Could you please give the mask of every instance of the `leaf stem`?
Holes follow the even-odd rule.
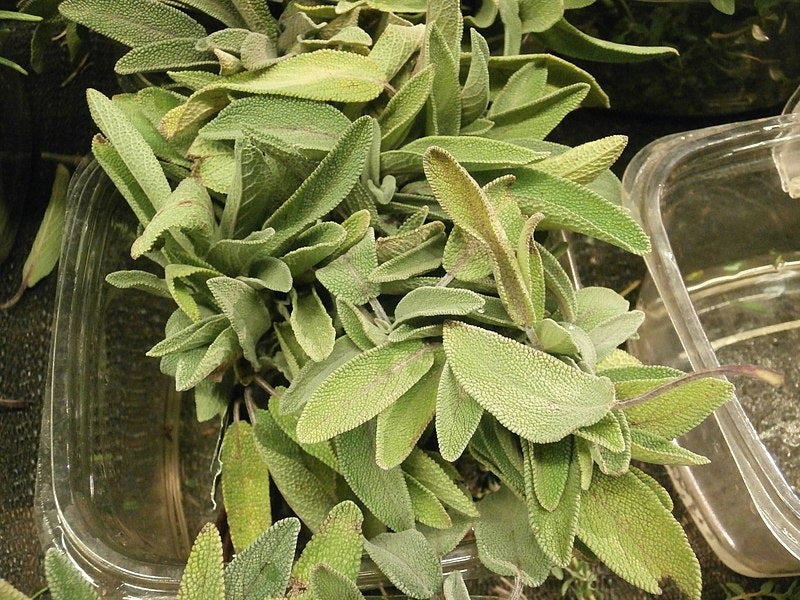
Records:
[[[14,295],[5,302],[0,305],[0,310],[7,310],[11,308],[17,304],[28,287],[24,280],[19,287]]]
[[[521,576],[517,575],[514,580],[514,586],[509,596],[509,600],[521,600],[524,587]]]
[[[391,322],[387,314],[377,298],[373,297],[369,299],[369,303],[372,309],[376,314],[377,317],[387,323]]]
[[[756,379],[760,379],[774,387],[782,386],[784,379],[783,374],[771,369],[754,365],[724,365],[719,367],[690,373],[655,388],[633,398],[616,403],[616,408],[629,408],[646,402],[658,396],[696,380],[723,375],[741,375]]]
[[[436,287],[447,287],[455,278],[455,274],[448,272],[436,283]]]
[[[253,375],[253,382],[255,383],[272,397],[279,397],[280,395],[275,388],[259,375]]]
[[[247,411],[250,422],[254,426],[257,422],[257,407],[255,404],[253,397],[253,390],[251,386],[245,387],[244,396],[245,406]]]

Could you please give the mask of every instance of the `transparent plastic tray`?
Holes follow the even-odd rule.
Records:
[[[762,384],[737,381],[739,399],[722,407],[707,421],[680,441],[683,445],[712,459],[710,466],[669,468],[675,486],[709,544],[728,567],[751,577],[800,575],[800,501],[796,495],[797,455],[786,457],[775,450],[789,438],[776,440],[753,426],[770,419],[785,427],[800,426],[794,415],[800,408],[800,392],[793,366],[798,348],[793,337],[800,327],[800,205],[783,190],[775,156],[789,157],[800,140],[800,115],[795,114],[710,128],[663,138],[644,148],[627,167],[623,180],[625,203],[651,237],[654,251],[646,257],[649,274],[641,289],[640,306],[647,314],[639,339],[631,343],[631,351],[645,362],[702,370],[727,362],[751,362],[789,368],[784,388],[766,393]],[[773,408],[771,415],[760,415],[758,401]]]

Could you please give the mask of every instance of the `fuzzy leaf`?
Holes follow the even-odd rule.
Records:
[[[263,226],[275,228],[276,234],[273,243],[276,248],[291,239],[308,225],[334,209],[352,189],[364,169],[375,131],[376,124],[370,117],[362,117],[353,123],[339,139],[334,147],[319,164],[293,195],[269,217]]]
[[[631,459],[655,464],[698,465],[708,464],[710,459],[678,446],[674,441],[637,429],[631,429]]]
[[[585,184],[594,180],[616,162],[627,143],[627,137],[619,135],[612,135],[568,149],[562,153],[549,157],[537,164],[537,170],[556,176],[565,178],[575,182]]]
[[[298,444],[291,440],[278,426],[268,411],[258,410],[254,430],[259,450],[267,465],[271,476],[282,495],[290,507],[312,531],[316,531],[326,516],[336,503],[332,493],[328,492],[326,486],[319,478],[304,462],[306,455]]]
[[[380,70],[384,75],[386,81],[391,81],[402,67],[406,64],[414,53],[421,47],[425,34],[425,29],[424,25],[407,26],[390,23],[386,27],[371,50],[369,56],[378,66]]]
[[[385,332],[373,322],[371,318],[364,313],[361,308],[343,300],[337,300],[337,314],[344,330],[347,335],[360,349],[365,351],[377,346],[381,345],[387,342],[387,336]]]
[[[207,280],[207,284],[211,292],[236,333],[246,359],[257,368],[258,362],[256,347],[261,337],[269,329],[271,322],[268,310],[256,292],[248,285],[238,280],[227,277],[218,277]]]
[[[278,35],[278,24],[272,15],[268,6],[264,3],[257,0],[231,0],[237,11],[243,19],[249,30],[266,35],[273,41],[277,39]]]
[[[248,547],[238,553],[225,569],[225,592],[227,600],[251,600],[255,598],[269,598],[281,596],[288,585],[300,527],[300,521],[294,517],[278,521],[265,531]]]
[[[293,308],[290,318],[290,323],[295,334],[297,341],[312,361],[319,362],[327,358],[333,350],[336,334],[331,317],[317,294],[316,289],[312,288],[311,294],[299,296],[293,288],[290,293]]]
[[[59,4],[59,10],[64,17],[125,45],[133,47],[145,45],[155,41],[164,41],[182,37],[198,39],[206,35],[204,28],[185,13],[173,7],[156,0],[139,0],[135,3],[119,3],[112,0],[68,0]]]
[[[576,297],[572,282],[569,276],[556,258],[543,246],[536,241],[535,244],[541,258],[546,289],[555,297],[562,315],[568,321],[573,321],[578,310]]]
[[[223,551],[219,533],[213,524],[208,523],[202,529],[195,540],[182,576],[177,600],[225,600],[225,592],[223,562]]]
[[[248,422],[235,422],[226,429],[220,453],[220,460],[222,467],[222,490],[232,541],[237,552],[241,552],[257,539],[271,524],[271,514],[269,488],[269,476],[266,465],[258,452],[252,429]]]
[[[246,131],[256,131],[287,143],[302,150],[311,158],[320,158],[333,148],[337,139],[351,123],[340,111],[326,103],[296,98],[277,96],[254,96],[236,100],[226,107],[211,121],[200,130],[200,135],[210,139],[235,139],[242,136]]]
[[[446,510],[442,504],[431,491],[421,485],[418,481],[408,474],[404,474],[410,495],[413,510],[416,520],[425,525],[435,529],[447,529],[452,526],[452,522]]]
[[[427,26],[426,36],[425,53],[427,59],[426,64],[431,64],[435,67],[432,90],[429,98],[426,131],[427,135],[457,135],[461,126],[461,105],[459,75],[459,66],[439,26],[434,23]]]
[[[414,513],[408,489],[402,472],[399,467],[387,470],[381,469],[374,461],[375,454],[374,427],[368,423],[338,436],[334,439],[336,452],[339,459],[341,472],[351,489],[375,517],[395,531],[410,529],[414,526]]]
[[[376,462],[381,468],[388,469],[401,464],[412,451],[434,415],[437,389],[443,362],[443,353],[440,351],[435,354],[435,363],[427,373],[395,402],[382,411],[377,418],[376,441]]]
[[[447,529],[438,529],[432,528],[422,523],[417,523],[416,527],[425,537],[438,556],[441,558],[452,552],[471,530],[474,519],[465,516],[459,513],[450,511],[449,515],[452,525]]]
[[[487,42],[475,29],[470,29],[471,43],[471,61],[466,81],[461,91],[462,129],[463,134],[463,125],[472,123],[485,113],[490,97],[490,83],[488,67],[490,52]]]
[[[136,46],[118,60],[114,68],[115,72],[122,75],[137,73],[158,72],[188,68],[210,67],[219,63],[211,52],[198,51],[195,47],[197,40],[196,36],[189,38],[178,38],[154,41],[143,45]]]
[[[124,198],[141,224],[146,225],[155,213],[152,203],[130,170],[117,150],[100,133],[92,138],[92,152],[95,158],[112,181],[117,189]]]
[[[73,565],[66,556],[54,548],[49,548],[45,555],[45,568],[50,594],[54,600],[99,600],[99,596]],[[225,600],[219,597],[212,600]]]
[[[650,593],[660,594],[659,580],[668,577],[690,598],[699,600],[701,591],[701,576],[699,564],[680,525],[663,505],[651,488],[631,472],[619,477],[611,477],[596,473],[592,485],[582,496],[578,536],[610,569],[631,583]]]
[[[463,32],[463,19],[460,7],[449,0],[428,0],[426,8],[426,26],[431,27],[434,23],[441,33],[442,39],[447,46],[452,56],[458,59],[461,49],[461,44]]]
[[[421,533],[412,529],[396,533],[385,533],[364,542],[364,546],[371,559],[377,564],[379,568],[399,590],[413,598],[429,598],[440,589],[442,577],[441,565],[435,553]]]
[[[411,78],[390,100],[380,115],[378,119],[382,134],[381,143],[381,149],[385,151],[393,149],[405,139],[418,115],[429,99],[434,79],[433,67],[429,65]]]
[[[552,27],[563,16],[565,7],[563,0],[520,0],[520,18],[522,22],[522,30],[524,33],[545,31]]]
[[[463,576],[460,571],[457,570],[452,572],[445,578],[443,590],[445,600],[470,600],[469,592],[464,581]]]
[[[4,600],[30,600],[29,597],[16,589],[9,583],[3,579],[0,579],[0,597]],[[94,596],[88,596],[88,598],[96,599],[96,595]],[[75,600],[84,600],[80,598],[75,598]]]
[[[546,578],[550,572],[551,562],[539,547],[529,526],[527,512],[522,502],[505,486],[498,491],[487,495],[479,504],[480,518],[476,521],[474,526],[479,558],[485,566],[499,575],[520,577],[527,586],[538,587]]]
[[[210,344],[224,330],[230,325],[224,315],[213,315],[191,323],[187,326],[173,333],[147,351],[147,356],[158,357],[177,352],[182,352]]]
[[[354,583],[360,566],[362,550],[362,538],[361,533],[363,518],[359,509],[352,501],[345,501],[335,506],[326,517],[318,530],[304,548],[292,571],[292,578],[306,587],[310,586],[312,574],[317,566],[324,564]]]
[[[504,114],[523,106],[542,95],[546,88],[547,78],[547,69],[539,63],[531,62],[523,66],[510,77],[503,88],[495,97],[486,117],[493,121],[499,118],[502,123]]]
[[[478,514],[470,497],[455,484],[445,470],[428,454],[418,448],[414,448],[407,459],[403,463],[403,470],[414,478],[423,486],[430,491],[441,501],[446,505],[468,516],[476,517]]]
[[[434,146],[450,153],[453,159],[471,172],[503,169],[528,164],[546,157],[546,153],[534,151],[523,147],[501,141],[478,137],[438,135],[416,139],[397,150],[381,153],[381,166],[384,171],[398,174],[411,173],[421,173],[423,169],[423,157],[428,149]]]
[[[619,452],[612,451],[601,445],[593,444],[590,447],[590,451],[593,458],[600,468],[601,472],[608,475],[619,476],[629,471],[632,449],[630,427],[626,418],[623,412],[619,410],[613,410],[612,415],[618,420],[624,442],[624,448]]]
[[[220,234],[222,238],[240,238],[260,229],[267,216],[269,207],[265,192],[269,190],[270,171],[264,156],[249,137],[242,137],[236,140],[234,152],[235,170],[228,191],[227,197],[220,222]]]
[[[413,319],[427,317],[447,315],[462,316],[482,308],[485,302],[481,296],[468,290],[442,287],[420,287],[406,294],[397,305],[394,316],[396,324]]]
[[[425,156],[425,169],[426,175],[439,203],[453,219],[455,224],[484,243],[491,253],[494,273],[499,294],[507,311],[514,321],[522,326],[532,326],[536,321],[536,313],[505,231],[500,223],[496,209],[485,193],[464,169],[447,153],[435,147],[428,150]]]
[[[274,230],[270,229],[253,232],[243,239],[232,239],[225,237],[211,245],[204,259],[230,276],[241,274],[245,276],[255,270],[260,271],[262,267],[268,267],[275,264],[270,261],[273,257],[269,256],[270,239],[274,234]]]
[[[316,271],[316,275],[318,279],[328,291],[338,299],[346,301],[357,306],[364,304],[372,298],[377,296],[380,290],[379,286],[374,282],[370,281],[369,275],[378,265],[375,247],[374,231],[370,228],[362,240],[352,247],[349,251],[326,266]]]
[[[292,249],[282,256],[282,260],[289,268],[291,274],[295,277],[299,277],[335,253],[346,240],[347,233],[343,226],[331,221],[324,221],[312,226],[296,237],[292,244]]]
[[[584,373],[542,352],[490,331],[461,323],[450,322],[444,326],[444,346],[448,361],[457,380],[471,396],[510,430],[533,442],[542,443],[558,441],[576,428],[593,424],[606,415],[614,400],[614,388],[607,379]]]
[[[613,452],[619,452],[624,451],[625,441],[620,422],[610,411],[603,419],[590,426],[577,429],[574,433],[579,437],[601,446]]]
[[[531,475],[531,487],[537,501],[545,511],[554,511],[558,506],[567,484],[572,454],[572,441],[570,437],[566,437],[559,441],[547,444],[528,444],[530,450],[526,458],[527,462],[526,469]]]
[[[310,590],[312,597],[321,599],[334,598],[337,600],[365,600],[358,587],[355,583],[338,572],[323,564],[317,567],[311,574],[311,581]]]
[[[429,371],[434,361],[433,348],[418,341],[410,341],[394,344],[389,344],[369,350],[355,357],[337,369],[315,390],[305,406],[298,425],[298,437],[304,443],[311,443],[325,440],[352,429],[369,420],[393,403],[416,383]]]
[[[454,461],[460,457],[479,425],[483,411],[482,407],[471,397],[457,381],[453,375],[449,365],[445,365],[441,376],[436,399],[436,430],[439,447],[443,457],[447,460]]]
[[[229,327],[222,331],[209,346],[186,351],[177,354],[177,368],[174,376],[177,391],[186,391],[216,372],[223,370],[239,356],[241,351],[236,334],[233,329]]]

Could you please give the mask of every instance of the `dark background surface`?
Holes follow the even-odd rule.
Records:
[[[117,91],[118,84],[112,70],[116,49],[91,36],[84,46],[90,57],[72,80],[63,83],[73,71],[65,50],[54,43],[48,49],[46,73],[17,78],[5,70],[0,75],[0,170],[4,186],[0,191],[19,215],[19,231],[9,258],[0,265],[0,302],[13,295],[18,286],[21,270],[49,196],[55,162],[38,158],[28,165],[18,151],[30,143],[34,157],[44,152],[79,157],[87,152],[94,129],[86,108],[84,93],[88,85],[109,94]],[[16,409],[0,408],[0,575],[30,594],[43,587],[42,557],[32,510],[41,411],[50,346],[56,278],[53,274],[25,293],[19,303],[9,311],[0,311],[0,398],[24,401],[26,406]],[[619,176],[636,151],[660,136],[725,122],[773,114],[777,109],[758,114],[711,118],[654,117],[587,109],[570,115],[549,139],[573,145],[620,132],[630,137],[629,145],[615,169]],[[618,291],[631,290],[627,297],[635,302],[636,284],[645,274],[644,261],[600,243],[579,245],[580,274],[585,284],[605,285]],[[704,574],[704,599],[725,598],[719,582],[738,581],[750,592],[759,588],[758,582],[736,575],[719,563],[680,505],[676,501],[676,515],[686,529],[691,542],[700,559]],[[599,585],[606,598],[632,600],[647,597],[600,568]],[[27,65],[28,33],[23,28],[2,44],[2,53]],[[552,582],[540,590],[528,593],[528,598],[560,598],[559,582]],[[653,467],[650,472],[671,490],[665,471]],[[8,92],[19,85],[24,104],[17,103],[19,97]],[[664,598],[682,597],[667,588]]]

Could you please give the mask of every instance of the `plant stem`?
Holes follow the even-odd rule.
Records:
[[[252,380],[260,387],[264,390],[272,397],[279,397],[279,394],[275,388],[259,375],[255,375]]]
[[[676,379],[633,398],[616,403],[616,408],[629,408],[646,402],[658,396],[696,380],[723,375],[742,375],[763,380],[776,388],[783,384],[783,375],[776,371],[754,365],[725,365],[719,367],[690,373]]]
[[[387,314],[382,306],[376,297],[372,297],[374,298],[370,298],[369,303],[378,318],[388,323],[391,322]]]
[[[257,418],[256,414],[257,410],[253,397],[253,392],[252,387],[249,386],[245,388],[244,395],[245,406],[249,417],[250,423],[254,425],[257,423]]]
[[[453,273],[448,272],[436,283],[436,287],[445,287],[454,280],[455,276]]]

